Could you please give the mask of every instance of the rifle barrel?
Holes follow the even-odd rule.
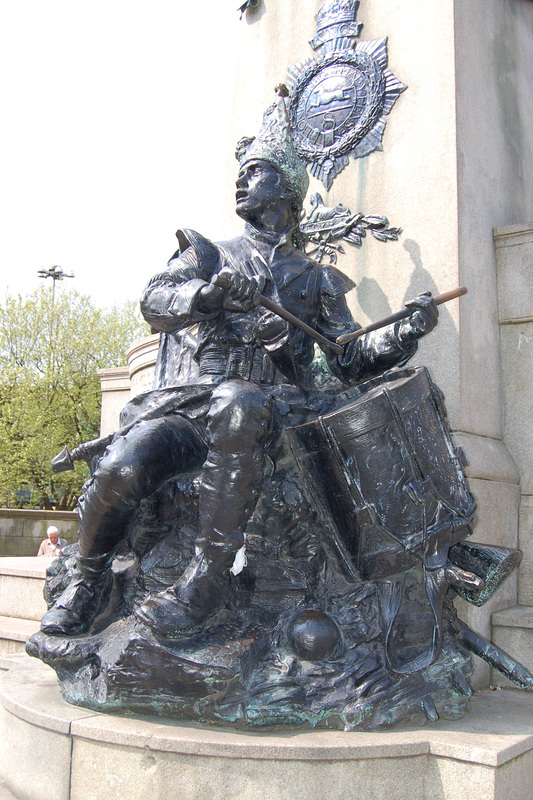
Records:
[[[484,660],[508,678],[512,682],[524,689],[533,689],[533,676],[527,668],[508,654],[481,635],[469,628],[465,623],[458,619],[457,622],[459,630],[459,641],[468,650]]]

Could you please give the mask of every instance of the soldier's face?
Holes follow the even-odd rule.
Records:
[[[247,220],[252,220],[268,209],[279,203],[282,189],[280,175],[268,162],[257,159],[249,161],[242,166],[239,172],[236,184],[236,210],[238,215]]]

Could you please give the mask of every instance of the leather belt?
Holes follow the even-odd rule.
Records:
[[[268,385],[274,385],[276,374],[276,369],[272,361],[267,354],[251,345],[237,345],[229,346],[217,345],[216,349],[207,347],[202,350],[199,360],[199,370],[200,376],[211,375],[223,376],[227,379],[238,379],[249,380]]]

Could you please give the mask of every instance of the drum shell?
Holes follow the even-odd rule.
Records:
[[[382,577],[409,569],[422,559],[427,562],[441,557],[442,550],[469,535],[476,505],[464,474],[464,456],[454,445],[441,394],[424,367],[393,370],[344,394],[335,410],[308,423],[290,430],[290,441],[303,479],[322,511],[333,524],[333,544],[351,572],[365,579]]]

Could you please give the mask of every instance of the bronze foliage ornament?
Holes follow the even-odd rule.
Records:
[[[307,216],[300,222],[300,229],[303,235],[306,252],[320,263],[327,256],[331,264],[336,264],[338,254],[343,255],[345,251],[341,241],[360,248],[368,232],[379,241],[383,242],[392,241],[397,241],[401,233],[401,228],[390,226],[388,218],[382,215],[372,214],[366,215],[361,212],[354,214],[345,205],[340,203],[331,207],[325,205],[320,193],[314,193],[311,197],[311,209]]]

